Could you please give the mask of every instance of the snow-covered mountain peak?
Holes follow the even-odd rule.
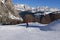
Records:
[[[25,10],[23,11],[30,10],[33,12],[40,11],[49,11],[50,12],[59,11],[59,9],[57,8],[50,8],[47,6],[43,6],[31,7],[27,5],[23,4],[16,4],[15,7],[15,9],[20,10]]]
[[[24,7],[26,5],[22,4],[17,4],[13,6],[19,7],[20,6]]]
[[[23,11],[28,10],[30,10],[30,6],[23,4],[18,4],[14,5],[15,9]]]
[[[59,11],[59,9],[57,8],[50,8],[50,11],[54,12],[55,11]]]

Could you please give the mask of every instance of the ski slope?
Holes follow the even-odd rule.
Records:
[[[26,28],[26,26],[20,26],[20,24],[18,25],[0,25],[0,40],[60,40],[60,20],[56,20],[58,21],[53,22],[50,24],[46,26],[43,27],[48,27],[52,29],[51,31],[47,30],[47,31],[40,30],[40,28],[38,27],[30,27]]]

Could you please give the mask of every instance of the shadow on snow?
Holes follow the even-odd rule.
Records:
[[[23,25],[18,25],[21,26],[28,28],[29,27],[38,28],[43,31],[53,31],[52,26],[53,28],[57,26],[54,26],[60,24],[60,19],[58,20],[57,20],[45,26],[41,26],[35,25],[28,25],[27,27],[27,24]]]

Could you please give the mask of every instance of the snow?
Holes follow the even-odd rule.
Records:
[[[29,10],[33,13],[38,12],[36,11],[41,11],[45,13],[46,14],[48,14],[52,12],[59,11],[60,11],[58,8],[51,8],[47,6],[43,6],[31,7],[25,4],[15,4],[14,6],[16,10],[24,11],[28,11]]]
[[[60,19],[58,20],[53,22],[48,25],[52,30],[56,31],[60,31]]]
[[[46,14],[46,15],[51,13],[53,12],[45,12],[44,15]]]
[[[50,8],[51,13],[52,12],[59,11],[59,9],[55,8]]]
[[[53,12],[46,12],[42,13],[37,13],[34,15],[46,15],[51,13]]]
[[[9,12],[9,18],[19,20],[23,21],[23,19],[18,17],[16,17]]]
[[[49,24],[43,24],[36,22],[31,22],[27,24],[30,26],[45,26]],[[26,25],[26,23],[21,23],[23,24],[17,24],[20,25]]]
[[[60,29],[57,28],[60,28],[60,20],[58,20],[53,22],[47,26],[48,28],[48,26],[52,28],[54,30],[50,31],[49,30],[47,31],[43,31],[38,28],[32,27],[30,27],[26,28],[26,26],[14,25],[0,25],[0,40],[60,40]]]
[[[1,15],[0,15],[1,18],[3,16]]]
[[[16,8],[15,9],[23,11],[25,11],[24,6],[26,5],[22,4],[17,4],[13,6]]]
[[[16,8],[14,9],[22,11],[26,11],[31,9],[30,6],[29,6],[25,4],[17,4],[13,6]]]
[[[4,5],[5,1],[6,0],[0,0]]]

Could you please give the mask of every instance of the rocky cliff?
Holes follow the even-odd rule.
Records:
[[[12,4],[11,0],[0,0],[0,23],[4,24],[15,24],[19,23],[23,20],[18,14],[17,10],[14,9],[14,5]],[[14,23],[14,22],[15,22],[16,23]]]
[[[45,14],[41,20],[40,18],[41,22],[40,23],[44,24],[48,24],[56,20],[60,19],[60,13],[56,12],[52,12],[52,13],[46,15]]]

